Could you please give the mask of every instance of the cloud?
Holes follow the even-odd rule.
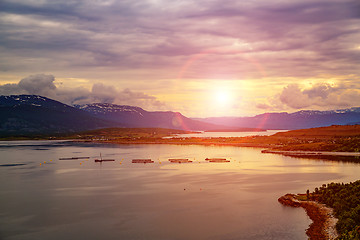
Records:
[[[53,96],[55,92],[56,88],[56,87],[53,82],[55,81],[55,80],[54,76],[50,75],[40,74],[36,74],[38,75],[31,75],[27,77],[20,80],[18,84],[8,84],[0,85],[0,94],[2,95],[21,94],[34,94],[46,96]]]
[[[56,89],[56,87],[53,82],[55,81],[55,77],[51,75],[39,74],[35,75],[32,75],[22,79],[18,84],[18,87],[23,90],[30,94],[34,94],[46,96],[50,96],[54,94],[54,92]]]
[[[91,91],[83,87],[71,88],[67,88],[57,87],[54,83],[56,78],[52,75],[38,74],[36,75],[32,75],[22,79],[16,84],[8,84],[0,85],[0,95],[13,95],[22,94],[39,95],[51,98],[70,105],[78,104],[97,103],[110,103],[143,107],[147,110],[160,110],[166,108],[166,104],[160,101],[156,97],[140,92],[135,92],[129,89],[117,90],[114,86],[97,83],[93,84]]]
[[[304,94],[301,90],[298,84],[291,84],[284,88],[280,96],[280,98],[281,102],[292,108],[298,109],[301,108],[307,107],[311,105],[308,95]]]
[[[308,95],[309,98],[314,98],[319,97],[323,99],[326,99],[332,92],[336,92],[337,90],[337,89],[326,83],[321,83],[323,84],[317,84],[314,86],[312,88],[303,90],[303,93],[307,95]]]
[[[321,84],[316,84],[310,88],[303,89],[297,84],[291,84],[284,88],[279,97],[280,101],[287,106],[294,109],[298,109],[320,107],[332,108],[347,107],[356,106],[360,101],[360,89],[353,89],[342,86],[332,86],[327,83],[319,83]]]
[[[92,101],[96,102],[107,103],[113,103],[115,100],[118,94],[117,90],[114,87],[105,85],[101,83],[96,83],[95,85],[94,83],[91,91],[91,95]]]
[[[3,84],[5,85],[0,85],[0,95],[13,95],[26,94],[26,91],[20,88],[18,84]]]
[[[268,110],[272,108],[270,105],[262,103],[258,103],[260,104],[256,104],[256,108],[263,109],[264,110]]]
[[[136,72],[140,69],[158,69],[164,76],[169,76],[170,72],[162,71],[165,67],[171,72],[182,67],[182,63],[192,57],[212,49],[232,49],[235,51],[219,51],[211,53],[212,60],[203,61],[201,65],[191,72],[191,77],[202,78],[209,70],[222,63],[227,66],[224,72],[230,72],[234,75],[258,76],[247,59],[251,58],[259,62],[270,76],[282,76],[286,75],[299,76],[327,73],[347,73],[351,70],[358,72],[359,51],[352,50],[358,41],[359,31],[360,5],[357,0],[344,1],[328,0],[304,1],[296,0],[291,2],[262,0],[247,2],[231,0],[224,4],[221,0],[203,1],[186,0],[174,2],[169,0],[155,1],[75,1],[66,2],[57,0],[51,1],[31,2],[3,0],[2,5],[2,14],[0,18],[1,35],[0,42],[3,59],[12,56],[8,61],[3,60],[2,68],[15,70],[27,68],[36,71],[43,71],[44,66],[49,70],[65,71],[69,69],[73,71],[91,67],[108,67],[115,71],[120,68]],[[240,41],[244,46],[236,45]],[[26,61],[30,57],[35,61]],[[317,70],[312,66],[317,65]]]
[[[341,79],[345,76],[354,75],[357,80],[360,75],[360,47],[359,43],[360,33],[360,0],[295,0],[291,1],[275,0],[238,1],[234,0],[223,1],[217,0],[206,1],[186,0],[177,1],[165,0],[106,0],[102,1],[82,0],[63,1],[59,0],[25,1],[17,0],[2,0],[0,19],[0,78],[14,82],[13,76],[20,74],[26,76],[34,72],[53,72],[65,79],[82,78],[94,83],[98,79],[104,79],[101,84],[90,89],[78,88],[66,89],[57,85],[57,89],[51,89],[51,82],[47,82],[48,89],[40,89],[46,94],[56,93],[54,96],[67,102],[112,101],[117,103],[132,104],[155,107],[159,104],[157,100],[138,95],[138,91],[145,93],[150,90],[165,96],[172,94],[180,94],[161,82],[175,80],[178,88],[185,92],[196,81],[211,82],[214,78],[219,82],[230,80],[248,83],[260,80],[259,88],[270,90],[265,94],[248,92],[249,102],[256,102],[271,95],[275,97],[266,106],[259,102],[258,109],[286,109],[317,106],[317,104],[334,101],[338,105],[349,104],[349,96],[356,96],[357,92],[338,90],[323,86],[317,89],[289,87],[282,95],[283,102],[274,92],[285,84],[282,79],[293,79],[289,84],[297,82],[302,79],[320,79],[324,76]],[[30,89],[21,88],[17,85],[9,84],[0,88],[3,93],[27,93]],[[188,98],[177,103],[177,109],[188,108],[193,114],[207,108],[201,105],[196,111]],[[297,94],[302,101],[291,99],[291,93]],[[105,88],[114,85],[122,88]],[[63,82],[68,87],[72,82]],[[130,93],[124,90],[130,86]]]

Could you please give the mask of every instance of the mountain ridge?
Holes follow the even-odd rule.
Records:
[[[348,125],[360,123],[360,107],[351,107],[353,108],[344,109],[323,111],[315,110],[302,110],[292,113],[283,112],[275,113],[265,113],[250,117],[221,117],[199,118],[193,118],[193,119],[215,124],[221,124],[233,127],[248,127],[270,129],[283,129],[287,130],[302,129],[335,125]]]
[[[189,118],[183,115],[179,112],[165,111],[157,111],[151,112],[138,107],[105,103],[95,103],[82,105],[70,106],[52,99],[46,97],[35,95],[11,95],[9,96],[0,96],[0,135],[17,135],[42,134],[47,133],[52,134],[71,133],[102,128],[114,127],[141,128],[163,128],[178,129],[190,131],[194,130],[207,131],[211,130],[248,128],[261,129],[284,129],[288,130],[313,128],[334,125],[347,125],[360,123],[360,108],[356,107],[345,109],[327,111],[309,110],[303,110],[292,113],[285,112],[260,114],[252,117],[225,117],[203,118]]]
[[[0,96],[0,136],[22,136],[42,134],[63,134],[72,133],[103,128],[120,127],[132,128],[137,127],[162,128],[166,128],[186,130],[208,130],[222,128],[225,126],[219,126],[190,119],[177,112],[149,112],[139,107],[102,103],[79,105],[73,107],[46,97],[35,95],[11,95],[9,96]]]
[[[135,127],[147,127],[166,128],[188,130],[212,130],[222,128],[230,128],[225,126],[208,123],[203,122],[191,119],[186,117],[179,112],[165,111],[155,111],[153,112],[147,111],[139,107],[135,107],[126,105],[121,105],[105,103],[92,103],[94,104],[76,105],[77,109],[78,108],[93,114],[101,119],[110,120]]]

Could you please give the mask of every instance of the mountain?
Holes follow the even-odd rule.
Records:
[[[96,117],[86,112],[45,97],[34,95],[14,95],[10,96],[0,96],[0,135],[3,136],[47,134],[65,133],[82,131],[86,130],[116,126],[121,126],[120,124],[96,118]]]
[[[177,112],[150,112],[138,107],[101,103],[81,105],[73,107],[45,97],[33,95],[14,95],[10,96],[0,96],[0,136],[30,135],[43,134],[71,133],[102,128],[115,127],[152,128],[164,128],[186,130],[209,130],[249,128],[266,129],[299,129],[319,127],[333,125],[343,125],[360,123],[360,108],[354,108],[331,111],[301,111],[293,113],[268,113],[262,114],[252,117],[235,117],[192,119],[188,118]]]
[[[132,127],[165,128],[187,130],[207,130],[223,128],[225,126],[219,126],[190,119],[179,113],[173,112],[148,112],[139,107],[123,106],[112,104],[101,103],[91,104],[73,107],[45,97],[34,95],[13,95],[9,96],[0,96],[0,136],[29,136],[49,134],[56,134],[73,133],[101,128],[118,127]]]
[[[104,103],[93,103],[95,104],[77,105],[75,106],[80,109],[88,112],[101,119],[114,121],[118,123],[133,127],[144,127],[165,128],[187,130],[209,130],[229,128],[225,126],[193,120],[182,115],[181,113],[168,111],[164,112],[159,111],[155,112],[150,112],[138,107],[135,107],[123,105],[119,105]]]
[[[257,115],[253,117],[224,117],[202,118],[196,118],[193,120],[197,120],[209,123],[225,125],[233,127],[246,127],[268,129],[286,129],[290,130],[295,129],[300,129],[320,127],[334,125],[352,125],[360,122],[360,108],[351,108],[347,109],[343,109],[330,111],[322,111],[304,110],[289,114],[285,112],[279,113],[268,113]]]

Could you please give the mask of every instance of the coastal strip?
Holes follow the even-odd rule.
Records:
[[[360,152],[338,152],[318,151],[287,151],[271,150],[265,149],[267,150],[263,150],[260,152],[265,153],[280,154],[286,156],[292,156],[296,157],[297,156],[304,157],[309,156],[307,157],[316,156],[344,156],[353,157],[360,156]]]
[[[299,200],[298,197],[300,195],[291,194],[287,194],[277,199],[280,203],[286,206],[296,207],[300,207],[304,208],[306,212],[309,217],[313,222],[306,231],[306,233],[309,237],[310,240],[333,240],[337,238],[338,234],[335,227],[338,219],[334,217],[333,213],[333,209],[326,206],[315,201],[303,200]]]

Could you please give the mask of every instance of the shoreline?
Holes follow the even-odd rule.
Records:
[[[278,154],[286,156],[295,157],[327,157],[325,156],[334,157],[360,157],[360,152],[344,152],[336,151],[338,152],[320,151],[294,150],[271,150],[275,147],[279,147],[275,144],[263,143],[239,142],[220,142],[216,141],[212,142],[210,141],[206,142],[196,141],[191,142],[187,141],[163,141],[165,140],[157,141],[124,141],[102,140],[78,139],[50,139],[52,141],[65,141],[83,143],[89,143],[112,144],[126,145],[137,144],[158,144],[181,145],[192,145],[215,146],[227,146],[242,147],[263,148],[260,153]],[[49,140],[49,139],[36,139],[35,141]],[[16,140],[19,141],[34,141],[32,140]],[[1,141],[10,141],[8,140],[0,140]]]
[[[337,238],[338,234],[336,230],[336,224],[338,219],[334,217],[333,213],[333,209],[326,206],[326,205],[319,203],[315,201],[303,200],[298,200],[295,194],[287,194],[277,199],[280,203],[286,206],[295,207],[300,207],[304,208],[307,214],[312,221],[309,227],[306,231],[306,233],[309,237],[310,240],[320,240],[325,239],[333,240]]]
[[[88,140],[74,139],[76,140],[71,140],[69,141],[78,142],[85,142],[95,143],[116,144],[124,145],[133,144],[159,144],[180,145],[205,145],[209,146],[213,145],[220,146],[231,146],[244,147],[265,148],[269,148],[274,146],[269,146],[268,144],[248,143],[232,143],[212,142],[197,142],[167,141],[106,141]]]
[[[360,156],[360,152],[339,152],[319,151],[293,150],[282,151],[284,150],[270,150],[278,145],[273,144],[259,143],[249,143],[244,142],[238,143],[213,142],[203,142],[169,141],[112,141],[82,140],[70,140],[76,142],[89,142],[96,143],[119,144],[121,145],[126,144],[159,144],[182,145],[202,145],[209,146],[213,145],[218,146],[227,146],[246,147],[261,148],[265,148],[260,152],[265,153],[278,154],[286,156],[301,157],[332,156],[336,156],[355,157]]]
[[[297,156],[303,157],[310,156],[308,157],[315,156],[347,156],[351,157],[356,156],[360,156],[360,152],[338,152],[318,151],[300,151],[302,150],[290,151],[272,150],[266,149],[268,150],[262,150],[262,153],[266,153],[279,154],[286,156],[292,156],[296,157]]]

